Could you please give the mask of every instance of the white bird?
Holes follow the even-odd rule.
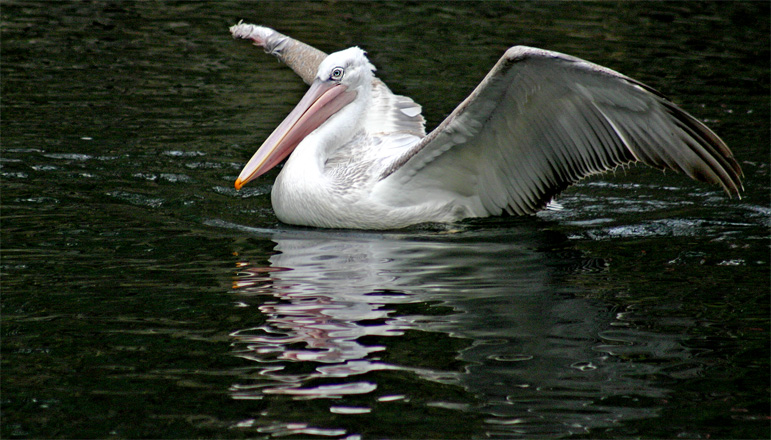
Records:
[[[656,168],[678,170],[695,179],[720,184],[729,195],[741,196],[741,168],[724,142],[703,124],[646,85],[614,71],[568,55],[524,46],[510,47],[475,90],[433,131],[426,135],[420,106],[408,97],[393,94],[385,84],[374,76],[375,68],[357,46],[328,55],[268,28],[240,23],[230,29],[235,38],[249,39],[286,63],[311,86],[306,95],[249,160],[234,185],[238,189],[289,157],[272,187],[272,205],[279,220],[291,224],[330,228],[393,229],[424,222],[452,222],[471,217],[532,214],[546,207],[558,193],[584,177],[639,161]]]

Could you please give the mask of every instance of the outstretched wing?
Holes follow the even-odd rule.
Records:
[[[256,46],[261,47],[268,53],[274,56],[291,68],[307,84],[312,84],[321,63],[327,56],[327,54],[305,43],[287,36],[267,27],[240,22],[229,29],[234,38],[251,40]],[[425,121],[421,114],[421,106],[408,97],[393,94],[389,88],[380,80],[376,78],[372,84],[374,108],[368,115],[366,126],[369,131],[375,133],[386,133],[399,132],[421,137],[425,136]]]
[[[528,47],[519,46],[510,48],[476,89],[438,127],[385,170],[381,177],[384,187],[399,188],[402,193],[439,191],[474,200],[477,206],[475,215],[530,214],[542,209],[559,192],[584,177],[614,169],[618,166],[639,161],[656,168],[676,170],[698,180],[720,184],[729,195],[741,195],[740,167],[723,141],[703,124],[649,87],[611,70],[568,55]]]
[[[326,58],[327,54],[309,45],[280,33],[270,28],[245,23],[241,20],[238,24],[231,26],[230,31],[234,38],[251,40],[255,45],[263,48],[265,52],[274,56],[289,66],[308,85],[312,84],[321,62]]]

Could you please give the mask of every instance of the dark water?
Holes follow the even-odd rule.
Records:
[[[2,372],[2,437],[112,438],[271,437],[340,438],[769,438],[769,214],[769,3],[449,3],[55,2],[5,1],[2,6]],[[274,172],[238,194],[232,186],[241,166],[302,95],[305,85],[276,60],[229,36],[228,27],[241,19],[269,25],[329,52],[356,44],[366,49],[391,89],[421,102],[430,125],[435,125],[465,97],[509,45],[524,44],[562,51],[614,68],[659,89],[715,129],[733,149],[744,170],[746,192],[742,200],[728,199],[719,189],[638,167],[587,180],[560,198],[566,210],[524,219],[488,219],[388,233],[325,231],[288,227],[275,220],[268,196]]]

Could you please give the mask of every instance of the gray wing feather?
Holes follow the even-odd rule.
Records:
[[[531,214],[545,207],[554,196],[581,178],[611,170],[621,165],[639,161],[656,168],[679,171],[697,180],[720,184],[729,195],[739,195],[741,188],[741,169],[724,142],[704,125],[651,88],[611,70],[568,55],[532,48],[518,46],[510,49],[469,97],[430,134],[399,158],[381,175],[381,179],[398,179],[400,184],[441,188],[465,196],[478,196],[488,214]]]
[[[288,66],[309,85],[313,82],[321,62],[326,58],[327,54],[311,46],[280,33],[270,28],[241,22],[231,27],[230,31],[234,38],[251,40],[254,44],[263,48],[265,52],[273,55]]]

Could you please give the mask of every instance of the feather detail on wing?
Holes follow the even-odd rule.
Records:
[[[421,138],[425,136],[425,121],[422,115],[422,108],[409,97],[393,94],[389,88],[380,80],[375,78],[372,84],[372,106],[367,113],[367,119],[365,123],[365,129],[370,133],[404,133],[413,135]]]
[[[437,128],[388,167],[381,176],[381,181],[395,179],[395,186],[406,189],[437,190],[475,199],[485,210],[475,215],[530,214],[543,209],[554,196],[581,178],[613,169],[620,165],[639,161],[656,168],[676,170],[698,180],[720,184],[729,195],[741,196],[741,169],[725,143],[704,125],[651,88],[611,70],[567,55],[518,45],[509,49],[478,87]]]

